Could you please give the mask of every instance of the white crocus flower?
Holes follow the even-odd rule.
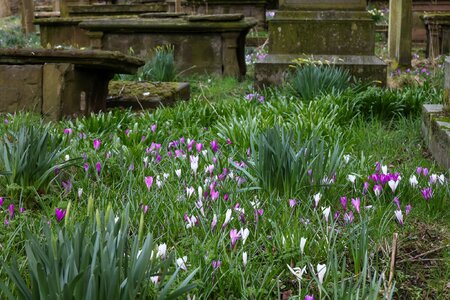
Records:
[[[412,175],[409,180],[410,184],[412,187],[416,187],[418,185],[418,181],[415,175]]]
[[[323,284],[323,280],[326,272],[327,270],[326,264],[320,264],[320,262],[317,266],[317,270],[318,274],[317,274],[320,284]]]
[[[191,155],[190,158],[190,162],[192,171],[195,173],[197,172],[198,166],[199,157],[197,156],[195,156]]]
[[[354,184],[356,180],[356,176],[352,174],[349,174],[347,178],[348,178],[349,181],[353,184]]]
[[[231,219],[232,210],[231,209],[227,209],[224,223],[223,223],[224,225],[223,226],[227,224],[228,224]]]
[[[301,281],[303,274],[306,273],[306,266],[302,268],[298,267],[291,268],[288,264],[287,266],[288,268],[291,273],[296,277],[298,281]]]
[[[313,195],[313,198],[315,202],[315,207],[317,207],[322,195],[319,191],[317,194]]]
[[[250,232],[249,232],[248,228],[244,228],[246,229],[241,229],[240,232],[243,244],[245,244],[245,242],[248,237]]]
[[[167,250],[167,245],[165,243],[158,245],[158,247],[157,256],[161,258],[161,259],[165,259]]]
[[[304,252],[304,248],[306,244],[307,239],[303,237],[300,239],[300,248],[302,255]]]
[[[177,266],[181,268],[182,270],[186,271],[187,269],[186,263],[187,261],[187,256],[183,256],[182,258],[178,258],[176,261]]]
[[[242,256],[243,260],[243,262],[244,268],[247,264],[247,252],[243,252]]]
[[[388,184],[391,189],[393,193],[395,193],[395,189],[396,190],[399,183],[399,180],[390,180],[389,179]]]
[[[345,156],[344,154],[344,160],[346,164],[349,163],[350,159],[350,155],[346,154]]]
[[[175,169],[175,172],[178,178],[182,177],[181,176],[181,169],[177,169],[176,171]]]
[[[330,216],[331,208],[329,207],[325,208],[322,208],[322,212],[324,217],[326,221],[327,222],[328,222],[329,214]]]
[[[186,190],[187,197],[190,198],[195,192],[195,191],[194,187],[187,187]]]

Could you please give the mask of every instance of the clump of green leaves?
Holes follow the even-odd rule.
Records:
[[[310,101],[323,94],[329,94],[334,92],[339,93],[343,91],[349,87],[351,83],[351,77],[348,70],[345,70],[340,68],[327,65],[318,65],[311,63],[304,64],[298,64],[295,69],[290,78],[290,85],[294,92],[304,100]]]
[[[254,176],[248,174],[257,184],[261,188],[270,193],[274,192],[281,196],[288,197],[295,197],[300,191],[323,184],[323,181],[331,180],[340,166],[343,153],[339,140],[331,146],[319,136],[304,137],[299,132],[295,137],[294,132],[278,127],[267,129],[256,138],[252,138],[251,145],[252,159],[248,162],[251,172]]]
[[[62,148],[61,140],[51,135],[50,130],[50,125],[42,126],[43,125],[33,126],[22,125],[17,131],[9,130],[4,134],[3,138],[0,142],[0,176],[6,181],[6,185],[15,185],[22,189],[27,189],[32,188],[37,191],[44,192],[48,190],[57,170],[61,170],[74,164],[75,160],[64,161],[63,156],[68,148]]]
[[[44,241],[40,241],[39,237],[31,233],[27,233],[26,249],[28,264],[28,269],[24,277],[20,272],[14,259],[10,267],[6,267],[6,271],[16,290],[12,292],[1,282],[0,287],[9,299],[17,299],[13,293],[15,292],[19,299],[171,299],[175,299],[192,289],[196,286],[189,283],[197,271],[193,272],[174,289],[173,285],[180,270],[179,266],[168,279],[174,262],[172,254],[164,259],[159,258],[154,255],[155,246],[151,234],[147,235],[141,247],[138,237],[130,231],[128,206],[121,218],[116,218],[112,210],[108,209],[105,214],[97,212],[95,218],[89,217],[82,223],[76,223],[73,229],[69,226],[58,228],[54,234],[49,226],[44,225]]]
[[[140,69],[136,75],[118,75],[120,80],[152,81],[157,82],[170,82],[175,81],[177,75],[177,71],[175,66],[174,55],[174,47],[170,45],[165,45],[156,47],[153,51],[153,57]]]

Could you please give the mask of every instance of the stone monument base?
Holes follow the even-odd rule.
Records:
[[[422,119],[421,130],[426,144],[434,159],[443,167],[450,169],[450,118],[444,109],[444,105],[434,104],[424,104],[422,112]]]
[[[338,56],[334,55],[303,55],[281,54],[271,54],[266,56],[264,60],[255,64],[255,85],[259,87],[282,84],[286,79],[290,71],[292,71],[295,64],[294,60],[301,59],[314,61],[318,61],[349,70],[351,75],[366,82],[373,82],[381,86],[386,86],[387,76],[387,64],[379,58],[375,56],[349,55],[342,55]]]

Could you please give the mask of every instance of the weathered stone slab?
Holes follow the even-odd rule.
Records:
[[[78,67],[83,67],[93,69],[100,69],[110,71],[114,73],[120,73],[131,74],[136,73],[137,69],[146,62],[141,59],[123,54],[119,52],[90,50],[79,50],[75,49],[69,50],[47,49],[0,49],[0,64],[16,65],[27,64],[63,63],[70,63],[75,65]]]
[[[255,66],[255,80],[258,87],[276,85],[280,85],[285,82],[290,71],[294,69],[289,66],[294,66],[294,60],[299,59],[312,59],[315,61],[320,61],[349,70],[350,74],[366,82],[372,82],[378,85],[385,86],[387,79],[387,65],[380,59],[374,56],[365,56],[349,55],[345,56],[327,55],[314,55],[313,57],[304,55],[268,54],[262,62],[257,63]]]
[[[421,127],[423,136],[426,144],[433,157],[439,164],[448,169],[450,169],[450,115],[444,111],[444,105],[428,104],[423,106],[422,115],[422,125]]]
[[[179,100],[187,101],[190,97],[190,87],[189,83],[165,82],[160,82],[156,83],[148,82],[112,81],[109,84],[109,95],[107,101],[107,107],[110,108],[118,107],[127,108],[131,108],[134,110],[151,109],[161,107],[174,105]]]
[[[364,10],[366,7],[366,0],[279,0],[279,5],[281,10],[288,9],[292,9],[315,10],[344,10],[348,9],[355,10]]]

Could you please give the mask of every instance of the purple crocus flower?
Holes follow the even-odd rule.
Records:
[[[409,214],[411,210],[411,206],[412,205],[408,204],[405,209],[405,214],[408,215],[409,215]]]
[[[398,197],[394,197],[393,201],[396,205],[399,210],[401,209],[400,204],[399,198]]]
[[[306,295],[304,299],[305,300],[314,300],[314,295]]]
[[[95,166],[96,168],[97,174],[100,174],[102,167],[100,162],[97,162]]]
[[[3,197],[0,197],[0,206],[2,206],[4,201]]]
[[[57,222],[61,222],[64,218],[66,213],[66,210],[61,210],[63,209],[56,208],[55,211],[55,215]]]
[[[422,174],[426,177],[428,176],[429,170],[427,168],[423,168]]]
[[[151,126],[151,130],[154,134],[155,133],[157,128],[157,124],[152,124]]]
[[[203,144],[201,143],[196,143],[196,147],[195,145],[197,152],[201,152],[203,147]]]
[[[223,197],[224,202],[225,201],[228,201],[229,197],[228,193],[227,195],[226,193]]]
[[[237,229],[232,229],[230,232],[231,244],[233,250],[234,248],[234,247],[237,241],[241,236],[240,230],[239,232]]]
[[[94,139],[93,144],[94,149],[97,150],[100,148],[101,144],[101,140],[99,139]]]
[[[336,221],[340,216],[340,211],[336,211],[334,215],[334,220]]]
[[[360,213],[360,198],[356,198],[354,199],[352,198],[351,202],[353,206],[358,213]]]
[[[344,195],[343,197],[340,197],[340,202],[345,212],[347,209],[347,199]]]
[[[73,131],[71,128],[67,128],[63,130],[64,134],[70,135],[74,132]]]
[[[212,262],[212,266],[214,270],[218,269],[220,267],[221,263],[221,261],[219,260],[215,261],[214,259]]]
[[[369,185],[369,184],[366,180],[364,183],[363,189],[363,193],[366,194],[368,193]]]
[[[297,202],[295,199],[289,199],[289,206],[292,208],[296,206]]]
[[[352,211],[348,211],[350,212],[344,214],[344,218],[343,216],[345,222],[348,224],[352,223],[354,219],[354,216]]]
[[[9,209],[9,216],[11,220],[14,216],[15,210],[14,204],[10,204],[8,211]]]
[[[379,197],[381,194],[382,190],[382,186],[380,185],[375,185],[373,189],[376,196]]]
[[[20,207],[19,212],[20,210],[21,215],[22,214],[25,212],[25,208],[24,207]]]
[[[68,181],[62,181],[62,185],[65,191],[68,193],[70,192],[72,188],[72,184],[70,180],[66,180]]]
[[[416,172],[418,175],[419,177],[421,175],[423,168],[419,166],[419,167],[416,168]]]
[[[425,188],[421,190],[422,195],[424,199],[428,201],[429,200],[431,199],[433,195],[433,191],[431,187],[427,187],[429,188]]]
[[[146,176],[145,179],[145,183],[147,187],[148,191],[150,191],[151,186],[152,188],[153,181],[153,177],[151,176]]]
[[[211,225],[211,231],[214,231],[215,227],[216,229],[217,221],[217,215],[215,214],[214,213],[213,218]]]
[[[83,167],[86,172],[88,172],[89,166],[89,164],[88,163],[84,163]]]
[[[211,145],[210,143],[213,152],[216,153],[218,150],[218,142],[215,140],[211,141]]]

